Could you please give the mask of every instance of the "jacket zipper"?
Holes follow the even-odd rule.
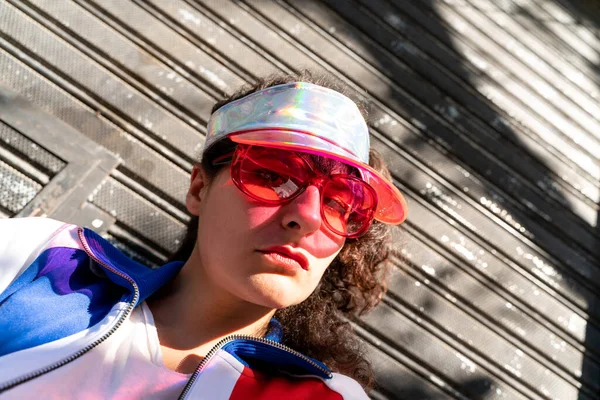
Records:
[[[332,378],[332,373],[327,369],[322,367],[306,356],[296,351],[289,347],[269,339],[260,338],[248,335],[238,334],[234,334],[226,337],[221,340],[206,354],[205,358],[201,361],[188,381],[178,399],[180,400],[184,400],[189,393],[193,384],[208,362],[222,347],[231,342],[237,340],[244,340],[253,341],[265,344],[270,345],[293,355],[302,359],[324,373],[328,378]]]
[[[139,289],[137,284],[132,278],[121,272],[107,265],[98,259],[93,253],[89,247],[84,237],[82,228],[78,228],[78,236],[87,254],[91,258],[105,269],[120,276],[128,281],[132,286],[134,290],[134,294],[133,298],[126,309],[121,315],[118,320],[105,335],[71,355],[53,364],[11,381],[0,387],[0,393],[7,390],[52,371],[71,362],[85,354],[103,342],[118,329],[131,313],[139,298]]]

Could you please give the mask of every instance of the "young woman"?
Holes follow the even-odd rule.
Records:
[[[92,231],[46,219],[16,219],[0,222],[0,398],[116,398],[289,399],[363,399],[373,383],[373,375],[347,320],[376,306],[384,291],[384,275],[389,255],[389,224],[400,224],[406,216],[406,202],[393,184],[379,154],[369,150],[368,130],[362,113],[339,84],[305,73],[293,76],[270,77],[214,106],[201,162],[193,168],[185,206],[193,216],[186,239],[173,261],[154,271],[133,262]]]

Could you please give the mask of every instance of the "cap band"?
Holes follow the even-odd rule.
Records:
[[[219,140],[236,132],[279,129],[295,131],[318,137],[329,152],[334,146],[342,156],[367,164],[369,160],[369,139],[368,128],[356,104],[347,97],[333,90],[305,82],[297,82],[270,87],[254,93],[223,106],[212,114],[209,121],[204,151]],[[313,139],[309,147],[316,150]]]

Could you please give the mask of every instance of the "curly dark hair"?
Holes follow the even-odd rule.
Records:
[[[349,321],[369,311],[379,303],[386,289],[385,280],[390,266],[391,244],[391,231],[388,225],[374,221],[368,231],[359,238],[348,239],[338,255],[327,269],[315,291],[302,303],[275,311],[275,316],[283,326],[283,343],[311,357],[321,360],[333,371],[342,373],[355,379],[368,391],[374,384],[374,376],[371,365],[364,355],[361,342],[355,334]],[[303,71],[296,74],[274,75],[261,79],[255,84],[243,87],[228,98],[218,102],[211,112],[230,102],[262,89],[281,84],[300,81],[312,83],[338,91],[355,101],[366,120],[367,113],[365,103],[357,94],[337,80],[329,76]],[[212,161],[218,156],[231,152],[236,144],[225,138],[213,146],[203,155],[201,163],[209,178],[214,177],[221,167],[212,166]],[[188,226],[187,234],[178,252],[172,256],[172,260],[188,260],[196,242],[199,217],[193,217]],[[372,148],[369,154],[369,165],[390,179],[390,175],[382,157]]]

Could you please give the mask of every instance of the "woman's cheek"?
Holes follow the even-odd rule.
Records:
[[[344,246],[345,242],[345,238],[328,231],[326,227],[322,227],[322,229],[306,240],[305,249],[311,253],[316,259],[325,261],[327,265],[334,259]]]
[[[248,227],[252,229],[264,226],[265,223],[273,220],[277,211],[280,208],[276,206],[255,206],[251,205],[245,208],[240,207],[240,210],[246,210],[242,212],[244,213],[248,223]]]

